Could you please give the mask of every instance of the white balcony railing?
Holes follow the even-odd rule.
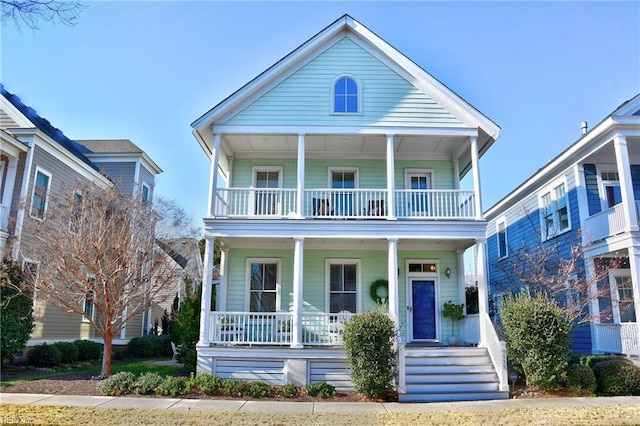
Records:
[[[594,350],[600,352],[622,354],[640,354],[640,346],[638,334],[638,322],[632,323],[603,323],[595,324],[595,345]]]
[[[596,241],[625,232],[626,228],[626,223],[624,215],[624,208],[623,204],[617,204],[617,205],[589,217],[585,221],[584,228],[589,234],[585,236],[592,241]]]
[[[210,334],[209,339],[211,343],[231,345],[290,345],[292,341],[292,312],[210,312]],[[310,313],[305,312],[302,316],[302,344],[310,346],[322,346],[341,345],[345,323],[351,320],[353,313]]]
[[[388,192],[384,189],[308,189],[304,191],[302,215],[306,217],[320,218],[383,219],[390,216],[388,197]],[[216,192],[214,214],[219,217],[243,217],[286,218],[296,213],[296,189],[219,188]],[[441,219],[475,219],[474,191],[464,190],[398,190],[394,192],[395,209],[394,216],[398,218]]]

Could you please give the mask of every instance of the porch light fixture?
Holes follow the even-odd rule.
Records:
[[[451,270],[448,266],[445,271],[445,273],[448,279],[450,278],[451,274]]]

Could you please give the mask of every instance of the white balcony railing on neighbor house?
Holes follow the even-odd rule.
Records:
[[[595,325],[595,345],[594,349],[599,352],[622,354],[631,354],[640,355],[640,346],[638,334],[638,323],[600,323]]]
[[[290,345],[292,341],[292,324],[293,318],[291,312],[210,312],[210,343],[233,345]],[[341,345],[345,323],[351,320],[353,313],[321,313],[303,312],[302,317],[302,344],[310,346],[322,346]]]
[[[381,189],[355,189],[308,189],[304,191],[302,215],[306,217],[323,218],[344,218],[361,219],[384,218],[390,215],[387,190]],[[216,202],[214,214],[219,217],[247,217],[284,218],[296,213],[296,189],[220,188],[216,190]],[[474,191],[466,190],[398,190],[394,192],[395,210],[395,218],[441,219],[473,219],[475,215]]]
[[[617,204],[617,205],[589,217],[585,220],[584,229],[589,233],[585,236],[591,241],[597,241],[607,237],[625,232],[626,226],[626,222],[624,216],[623,204]]]
[[[477,344],[480,342],[479,331],[479,314],[469,314],[465,315],[461,322],[460,329],[460,333],[462,341],[466,344]]]

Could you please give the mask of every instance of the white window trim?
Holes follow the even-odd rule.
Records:
[[[52,179],[53,174],[37,166],[35,172],[33,176],[33,184],[31,190],[31,196],[29,210],[29,216],[36,220],[44,220],[46,216],[46,212],[49,204],[49,199],[51,191]],[[46,191],[46,195],[44,209],[42,217],[38,217],[34,215],[33,201],[35,192],[38,173],[42,173],[48,177],[48,182]]]
[[[141,184],[140,197],[141,202],[146,202],[141,199],[143,198],[142,197],[144,192],[144,188],[146,188],[147,189],[148,197],[146,201],[147,202],[150,202],[152,199],[152,190],[150,185],[145,182],[142,182]]]
[[[346,115],[350,116],[359,115],[363,115],[362,94],[363,86],[360,80],[353,75],[347,73],[338,75],[332,82],[330,88],[330,115],[342,116]],[[335,86],[337,81],[346,77],[352,79],[356,83],[357,89],[357,102],[358,108],[356,112],[335,112]]]
[[[578,278],[577,274],[571,274],[566,278],[565,283],[566,288],[565,305],[568,311],[575,314],[580,312],[582,302],[580,293],[574,288],[572,288],[571,283],[573,282],[578,283]]]
[[[618,170],[616,165],[597,165],[597,176],[598,190],[600,198],[601,206],[601,212],[612,208],[608,206],[608,203],[605,189],[608,183],[617,182],[620,187],[620,174]],[[618,173],[618,181],[614,181],[607,179],[603,179],[602,173],[610,173],[613,172]]]
[[[404,169],[405,181],[405,189],[410,190],[411,188],[411,184],[410,177],[417,175],[426,175],[428,180],[428,189],[434,189],[434,181],[435,183],[434,174],[434,169],[409,168]]]
[[[631,273],[631,269],[609,269],[609,279],[612,309],[613,321],[616,325],[621,323],[619,303],[620,303],[618,289],[617,285],[616,278],[627,278],[632,279]],[[638,313],[636,311],[636,318],[638,317]]]
[[[278,172],[278,188],[282,188],[283,182],[283,166],[252,166],[252,184],[251,188],[256,189],[257,179],[257,172]]]
[[[353,313],[360,313],[361,311],[362,298],[361,275],[361,259],[331,258],[325,259],[325,313],[330,313],[330,265],[356,265],[356,312]]]
[[[539,219],[540,221],[541,241],[547,241],[559,236],[570,231],[572,229],[571,208],[569,197],[569,187],[567,183],[566,176],[553,182],[537,193],[538,203]],[[543,198],[546,194],[550,194],[552,206],[557,202],[555,191],[560,185],[564,185],[565,195],[564,195],[567,199],[567,218],[568,226],[563,229],[559,229],[559,218],[557,209],[554,209],[553,214],[554,227],[558,227],[558,229],[553,234],[549,235],[545,223]]]
[[[498,259],[506,259],[509,255],[508,238],[508,234],[507,221],[506,217],[502,217],[496,221],[496,239],[497,247]],[[499,229],[500,224],[504,224],[505,251],[505,253],[501,255],[500,250],[500,227]]]
[[[327,188],[334,189],[332,183],[332,176],[334,172],[354,172],[354,189],[359,188],[359,167],[328,167]]]
[[[75,204],[76,198],[75,199],[76,194],[79,195],[80,195],[80,200],[82,200],[83,195],[82,191],[78,190],[74,190],[72,195],[72,199]],[[69,219],[68,228],[70,232],[75,234],[75,230],[73,228],[73,218],[71,218]],[[73,210],[72,213],[74,213]]]
[[[40,266],[39,262],[33,261],[32,259],[28,258],[24,258],[22,262],[22,270],[24,271],[27,263],[36,265],[36,275],[35,279],[37,280],[39,275],[40,270]],[[32,295],[33,301],[32,299],[33,304],[34,312],[37,298],[37,290],[34,285]]]
[[[281,258],[247,258],[245,265],[245,312],[250,312],[251,281],[251,263],[267,263],[271,264],[275,263],[277,268],[276,279],[276,312],[282,311],[281,304],[281,275],[282,271],[281,264]]]
[[[92,307],[91,316],[91,318],[92,322],[95,318],[95,292],[96,291],[92,290],[87,291],[93,293],[93,300],[90,301]],[[85,296],[82,303],[82,309],[85,314],[86,312],[85,308],[88,298],[87,300],[86,294]],[[88,323],[90,322],[88,318],[83,314],[81,317],[83,323]],[[95,277],[91,276],[87,276],[87,280],[92,279],[92,277],[95,282]]]

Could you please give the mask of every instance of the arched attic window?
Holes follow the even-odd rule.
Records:
[[[347,75],[341,75],[335,81],[333,87],[333,113],[342,114],[351,114],[360,112],[360,88],[358,82],[354,77]]]

